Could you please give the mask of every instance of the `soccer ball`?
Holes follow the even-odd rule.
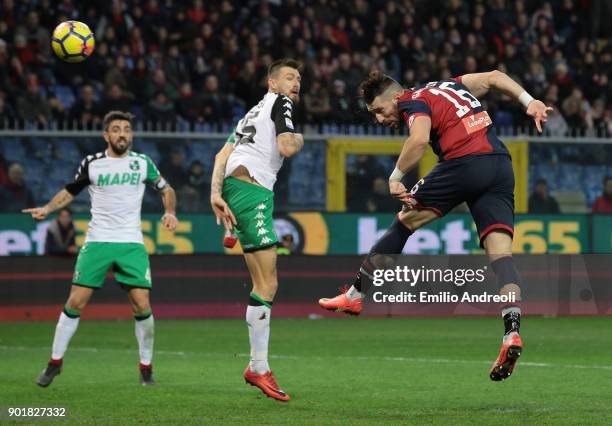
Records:
[[[66,21],[58,25],[55,29],[52,36],[52,48],[57,56],[61,59],[68,62],[81,62],[91,55],[95,46],[95,42],[94,35],[87,25],[78,21]]]

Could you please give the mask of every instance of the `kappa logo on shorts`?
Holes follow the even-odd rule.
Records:
[[[151,281],[151,273],[150,268],[147,268],[146,272],[145,273],[145,280],[150,283]]]
[[[264,219],[265,217],[265,215],[261,212],[260,212],[254,217],[257,219]]]
[[[75,281],[79,280],[80,276],[81,275],[79,271],[75,271],[73,275],[73,281]]]
[[[255,226],[258,228],[262,227],[264,225],[264,221],[262,220],[258,220]]]
[[[260,245],[267,244],[271,242],[272,241],[269,237],[265,237],[260,241]]]
[[[265,210],[266,208],[266,204],[262,203],[258,205],[254,208],[257,210]]]
[[[269,233],[267,232],[269,231],[264,228],[260,228],[258,231],[257,235],[259,236],[262,235],[266,235],[264,234]]]

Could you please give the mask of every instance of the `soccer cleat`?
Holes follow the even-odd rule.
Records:
[[[517,332],[512,332],[504,337],[500,352],[498,357],[491,368],[489,374],[491,380],[496,381],[501,381],[507,379],[512,373],[516,364],[516,363],[522,352],[523,346],[522,340],[520,336]]]
[[[155,381],[153,377],[152,369],[152,365],[148,366],[144,366],[144,368],[141,364],[140,369],[140,384],[144,386],[153,385],[155,384]]]
[[[269,397],[282,401],[289,401],[290,399],[289,395],[284,392],[277,384],[272,372],[270,370],[264,374],[257,374],[250,369],[250,365],[248,365],[244,372],[244,378],[246,383],[259,388]]]
[[[52,382],[55,376],[59,375],[62,371],[62,367],[61,364],[51,363],[51,361],[48,365],[41,373],[38,377],[36,383],[41,387],[45,387],[49,386]]]
[[[341,294],[333,298],[323,298],[319,299],[319,305],[323,308],[332,311],[339,312],[343,312],[350,315],[358,315],[362,312],[363,299],[361,298],[350,299],[346,294],[349,288],[345,288]]]

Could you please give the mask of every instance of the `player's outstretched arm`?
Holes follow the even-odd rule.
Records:
[[[178,225],[178,220],[176,216],[176,194],[174,190],[170,185],[166,185],[163,189],[160,190],[160,193],[164,207],[165,212],[161,219],[164,226],[170,231],[174,231]]]
[[[216,154],[211,181],[211,206],[216,217],[216,219],[218,226],[223,220],[223,225],[227,230],[231,230],[237,223],[234,215],[222,196],[223,183],[225,176],[225,170],[228,159],[234,148],[232,143],[225,143],[222,149]]]
[[[31,214],[32,218],[39,220],[43,220],[51,213],[66,206],[72,202],[75,197],[66,190],[67,189],[62,189],[47,204],[42,207],[37,207],[33,208],[23,209],[22,212]]]
[[[304,144],[303,134],[287,132],[277,135],[277,141],[279,152],[283,157],[287,158],[292,156],[298,153],[302,148]]]
[[[509,96],[519,101],[526,109],[526,114],[533,118],[537,129],[541,134],[542,130],[542,123],[546,123],[548,112],[552,111],[553,107],[547,107],[543,102],[533,98],[523,87],[506,74],[497,70],[489,72],[468,74],[461,76],[461,83],[466,86],[473,95],[477,97],[483,96],[491,89],[496,90]]]
[[[409,194],[407,190],[401,182],[404,174],[413,169],[419,162],[423,156],[430,138],[431,120],[428,116],[419,116],[414,119],[410,127],[410,134],[404,143],[395,168],[389,179],[389,189],[392,196],[406,202]]]

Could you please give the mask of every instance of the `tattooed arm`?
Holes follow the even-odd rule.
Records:
[[[74,196],[69,192],[65,189],[60,190],[45,206],[25,209],[22,210],[23,213],[30,213],[34,219],[39,220],[45,219],[47,215],[68,205],[74,200]]]
[[[233,143],[226,143],[215,157],[215,159],[211,181],[211,205],[217,221],[217,225],[223,221],[224,227],[229,230],[236,224],[236,220],[228,205],[222,197],[223,182],[225,177],[225,170],[228,159],[233,150]]]

